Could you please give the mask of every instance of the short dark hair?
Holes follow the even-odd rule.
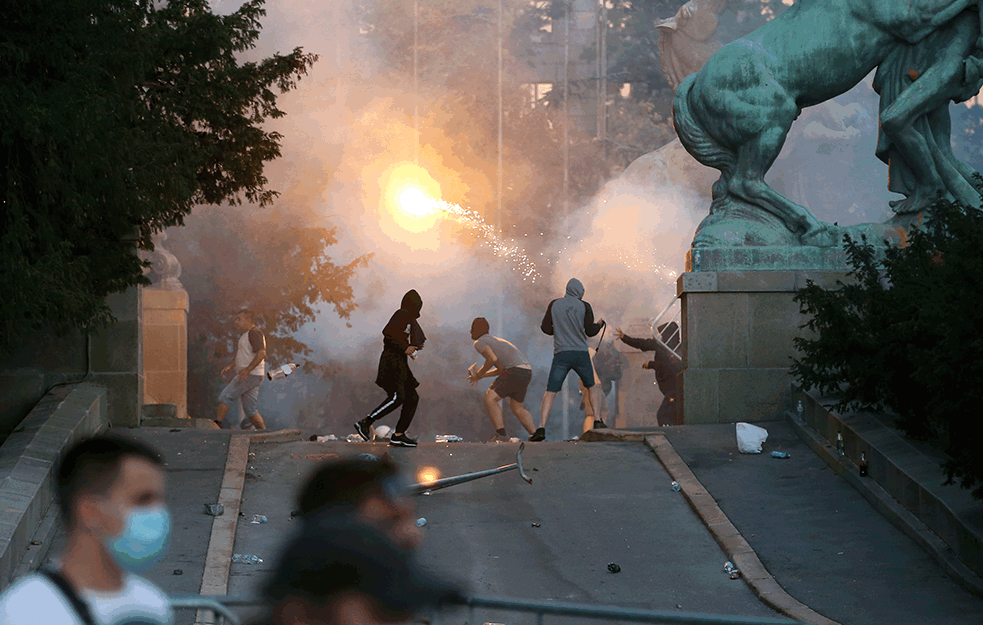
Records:
[[[256,317],[255,313],[251,310],[245,308],[238,311],[237,316],[241,315],[247,318],[251,323],[255,323]]]
[[[399,474],[398,467],[388,459],[370,460],[356,458],[325,463],[320,466],[307,481],[298,498],[298,507],[302,516],[309,516],[315,513],[328,513],[354,509],[369,495],[380,494],[391,498],[395,493],[389,492],[388,485],[397,482]]]
[[[484,317],[478,317],[473,320],[472,324],[472,328],[474,328],[480,332],[479,336],[490,332],[490,327],[489,323]]]
[[[163,460],[159,452],[149,445],[134,439],[117,435],[98,435],[81,441],[66,451],[60,459],[56,471],[56,492],[62,518],[67,526],[71,527],[75,520],[75,509],[79,498],[84,495],[105,493],[113,486],[118,478],[124,459],[131,457],[141,458],[159,467],[165,466]]]
[[[300,598],[325,607],[347,590],[367,596],[386,616],[405,618],[425,608],[462,600],[462,589],[458,584],[423,569],[410,552],[395,545],[387,535],[376,528],[357,522],[341,522],[336,517],[325,524],[306,525],[284,548],[271,580],[266,585],[263,593],[270,603],[277,604],[293,598]]]

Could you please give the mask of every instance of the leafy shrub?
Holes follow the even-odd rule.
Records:
[[[950,456],[942,465],[949,485],[957,480],[977,498],[983,500],[983,454],[978,452],[983,376],[983,210],[939,200],[930,211],[931,217],[911,232],[906,245],[878,250],[864,238],[858,242],[845,236],[845,245],[854,281],[824,290],[810,281],[793,298],[809,319],[802,327],[815,333],[814,338],[799,338],[794,341],[803,357],[794,360],[791,372],[803,389],[817,388],[822,394],[837,393],[838,401],[831,407],[838,411],[889,411],[896,415],[896,426],[913,439],[928,442]]]

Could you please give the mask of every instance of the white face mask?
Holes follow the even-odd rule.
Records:
[[[136,572],[151,566],[160,560],[164,554],[168,545],[171,523],[169,512],[164,505],[132,508],[127,512],[126,521],[121,535],[104,538],[105,544],[119,565],[127,571]]]

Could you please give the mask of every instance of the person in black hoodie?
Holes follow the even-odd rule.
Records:
[[[660,426],[675,425],[683,425],[682,417],[677,408],[676,398],[677,390],[677,377],[682,369],[681,360],[673,351],[680,343],[680,335],[678,325],[674,321],[667,324],[663,323],[656,328],[662,340],[629,337],[618,328],[616,330],[618,338],[626,344],[639,350],[655,352],[653,361],[643,363],[642,368],[654,371],[659,388],[664,397],[657,413],[657,421]]]
[[[416,290],[410,290],[404,295],[399,309],[392,316],[383,331],[383,350],[380,358],[376,382],[387,394],[386,399],[365,418],[355,423],[354,427],[359,436],[366,441],[371,440],[371,425],[402,406],[401,413],[394,432],[390,439],[390,446],[417,447],[417,442],[405,434],[414,416],[419,400],[416,388],[419,384],[409,368],[407,358],[423,348],[426,338],[417,321],[423,304],[422,299]]]

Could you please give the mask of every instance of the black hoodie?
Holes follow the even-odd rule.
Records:
[[[384,348],[405,352],[410,345],[422,350],[426,337],[416,320],[419,318],[423,303],[419,294],[414,290],[410,290],[402,298],[400,309],[395,312],[383,330],[384,340]]]

